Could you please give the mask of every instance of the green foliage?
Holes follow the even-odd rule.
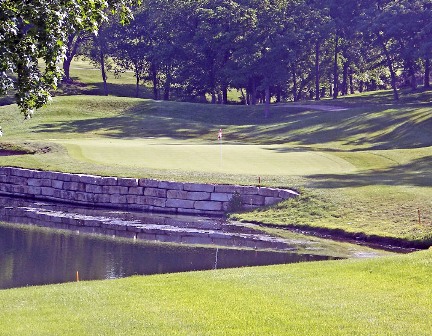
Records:
[[[408,85],[424,71],[425,87],[431,48],[428,37],[430,27],[427,23],[431,8],[425,1],[386,1],[379,5],[372,5],[367,1],[329,1],[319,2],[282,0],[274,2],[251,1],[247,2],[233,1],[155,1],[147,0],[144,5],[136,10],[136,19],[130,26],[117,29],[111,40],[113,46],[112,53],[122,67],[134,70],[138,78],[151,77],[155,98],[160,98],[159,90],[163,90],[164,99],[168,99],[172,88],[180,89],[184,99],[197,101],[209,96],[212,102],[227,102],[227,89],[237,88],[242,90],[243,101],[254,104],[260,99],[269,102],[268,95],[274,100],[287,99],[297,100],[314,98],[318,100],[325,96],[337,97],[358,91],[371,90],[393,86],[395,98],[399,96],[395,86]],[[396,73],[403,63],[405,71]]]
[[[105,20],[107,10],[116,10],[122,21],[126,21],[130,14],[128,7],[133,1],[129,0],[119,0],[107,2],[103,0],[69,1],[56,2],[43,0],[37,1],[25,1],[8,0],[0,2],[0,95],[6,94],[9,90],[14,89],[16,93],[16,101],[26,118],[30,117],[35,109],[42,107],[51,99],[50,91],[56,88],[61,77],[60,63],[65,55],[68,34],[83,30],[97,32],[100,23]],[[40,59],[45,63],[41,70]]]
[[[227,210],[228,213],[240,212],[244,210],[242,199],[241,195],[237,192],[235,192],[232,196],[228,203]]]
[[[403,1],[391,0],[372,5],[367,1],[294,1],[290,0],[270,1],[220,1],[146,0],[143,5],[134,8],[135,19],[128,27],[115,24],[119,15],[122,23],[131,14],[127,6],[137,2],[132,0],[98,1],[69,1],[59,4],[48,1],[26,2],[9,0],[1,2],[0,31],[0,95],[15,87],[18,105],[27,117],[36,109],[44,105],[61,77],[60,64],[67,50],[68,57],[65,63],[66,74],[76,46],[73,42],[83,38],[83,31],[99,32],[88,55],[104,70],[106,62],[115,59],[117,74],[132,69],[136,78],[134,97],[139,95],[139,82],[151,82],[154,98],[167,100],[173,98],[194,101],[228,102],[228,90],[241,89],[242,100],[250,104],[286,100],[319,99],[330,96],[336,97],[359,91],[393,87],[393,96],[398,99],[400,86],[409,86],[415,90],[420,75],[424,77],[424,87],[430,86],[429,81],[431,49],[429,20],[432,8],[427,0]],[[109,15],[109,8],[116,12]]]

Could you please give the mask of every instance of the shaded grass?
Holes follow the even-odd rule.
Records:
[[[187,139],[214,140],[219,129],[224,129],[224,141],[260,144],[287,144],[295,147],[345,151],[352,151],[382,149],[396,149],[427,147],[432,145],[431,129],[432,129],[431,104],[425,104],[422,108],[406,106],[391,108],[384,106],[371,108],[359,106],[343,111],[320,111],[307,108],[286,106],[274,108],[270,118],[264,118],[263,106],[228,106],[171,102],[110,97],[88,96],[57,97],[53,104],[38,111],[34,121],[24,123],[16,117],[17,109],[12,106],[2,107],[2,124],[10,136],[20,133],[32,138],[61,137],[71,137],[84,134],[88,136],[93,134],[116,138],[130,138],[163,137],[182,140]],[[20,132],[14,132],[17,127]]]
[[[432,327],[431,275],[431,250],[406,255],[365,260],[332,261],[199,272],[139,277],[107,281],[84,282],[0,291],[0,333],[6,335],[43,335],[48,334],[75,335],[116,335],[120,334],[135,335],[301,335],[429,335]]]

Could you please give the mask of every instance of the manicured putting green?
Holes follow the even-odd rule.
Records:
[[[175,141],[170,141],[166,139],[140,139],[130,140],[108,139],[81,139],[79,140],[64,140],[56,141],[66,146],[71,156],[78,160],[100,164],[133,167],[139,167],[162,170],[174,170],[257,175],[299,175],[348,173],[356,170],[355,166],[347,161],[328,152],[312,151],[302,151],[290,149],[281,145],[248,145],[221,143],[198,143]]]

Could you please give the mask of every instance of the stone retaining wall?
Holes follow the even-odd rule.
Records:
[[[126,209],[173,213],[180,213],[214,215],[221,215],[227,210],[228,204],[236,191],[240,194],[243,206],[248,209],[274,204],[286,199],[298,196],[296,192],[290,190],[250,186],[220,185],[175,182],[146,179],[111,177],[32,170],[10,167],[0,167],[0,194],[88,205]]]

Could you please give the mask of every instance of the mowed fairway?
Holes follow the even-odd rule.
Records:
[[[290,149],[281,145],[252,145],[210,143],[195,143],[187,141],[171,141],[167,139],[140,139],[132,140],[110,139],[86,139],[76,140],[68,139],[55,142],[65,145],[72,157],[77,160],[99,164],[151,169],[213,172],[218,173],[260,175],[299,175],[348,173],[355,170],[355,166],[347,161],[327,152]]]

